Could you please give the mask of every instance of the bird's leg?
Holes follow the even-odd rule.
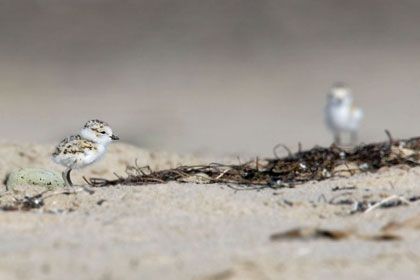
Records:
[[[341,146],[342,142],[341,144],[341,137],[339,132],[336,132],[334,135],[334,144],[338,146]]]
[[[73,185],[72,180],[71,182],[70,174],[72,170],[73,169],[69,168],[67,169],[62,173],[63,179],[65,183],[66,186],[68,187],[72,187]]]
[[[62,174],[63,179],[65,183],[65,187],[70,188],[72,189],[70,190],[69,188],[68,191],[72,191],[77,192],[81,190],[88,192],[89,194],[93,194],[94,192],[92,189],[86,186],[80,185],[73,185],[72,180],[71,182],[70,174],[72,170],[72,168],[67,168]]]
[[[351,144],[356,146],[358,141],[358,137],[357,132],[351,132],[350,137]]]

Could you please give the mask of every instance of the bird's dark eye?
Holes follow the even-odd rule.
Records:
[[[106,132],[104,131],[99,132],[102,134],[106,134]]]

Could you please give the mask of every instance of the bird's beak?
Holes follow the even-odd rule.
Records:
[[[118,140],[121,138],[117,137],[119,136],[113,135],[111,137],[112,140]]]

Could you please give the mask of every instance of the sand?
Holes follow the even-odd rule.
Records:
[[[92,194],[81,192],[69,195],[56,195],[45,199],[45,206],[28,212],[0,211],[0,279],[273,279],[376,279],[414,279],[420,277],[420,243],[418,224],[398,227],[389,234],[399,236],[399,240],[367,240],[354,235],[342,240],[319,239],[271,241],[270,235],[300,227],[308,227],[355,232],[364,236],[382,234],[381,228],[393,221],[403,221],[420,215],[420,201],[389,208],[378,208],[368,212],[349,213],[354,209],[354,201],[377,201],[395,195],[408,199],[419,195],[420,168],[400,167],[382,169],[374,174],[361,174],[346,178],[337,178],[319,182],[310,182],[291,189],[252,191],[237,191],[225,185],[180,184],[174,183],[139,186],[119,186],[99,188]],[[182,156],[165,152],[151,152],[126,144],[120,143],[111,146],[105,158],[97,164],[73,174],[73,180],[82,183],[81,176],[92,177],[115,178],[114,172],[121,176],[125,174],[125,168],[137,159],[139,166],[148,165],[155,169],[208,162],[208,158],[199,158],[189,155]],[[17,144],[4,143],[0,145],[0,177],[5,178],[12,169],[26,167],[47,168],[58,171],[63,169],[51,162],[49,156],[54,145]],[[0,204],[12,203],[13,199],[40,192],[36,187],[21,186],[16,192],[7,191],[1,184]]]

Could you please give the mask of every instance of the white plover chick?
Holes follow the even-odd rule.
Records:
[[[78,135],[70,136],[61,141],[52,155],[53,161],[68,168],[63,173],[63,178],[67,186],[73,186],[70,176],[71,171],[74,169],[81,169],[99,160],[105,154],[108,144],[114,140],[119,140],[119,138],[113,134],[112,130],[108,124],[102,121],[96,120],[90,120],[83,127]]]
[[[353,145],[357,144],[357,134],[360,127],[360,123],[363,117],[363,111],[353,105],[353,98],[351,90],[345,84],[337,83],[329,90],[327,97],[327,104],[325,110],[325,119],[327,127],[334,133],[334,143],[337,145],[343,145],[341,137],[343,133],[350,133],[350,144]]]

